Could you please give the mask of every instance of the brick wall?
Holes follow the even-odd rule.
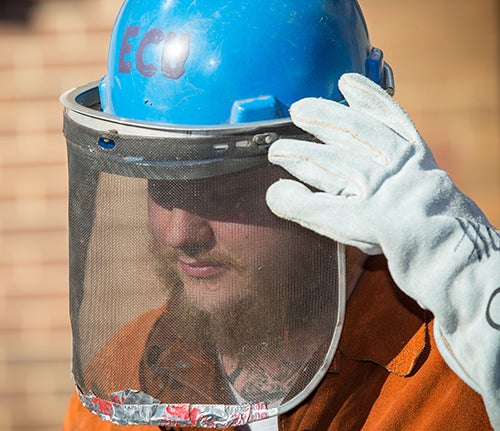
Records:
[[[99,78],[104,73],[109,32],[121,0],[1,0],[0,7],[0,431],[28,430],[47,431],[60,429],[71,387],[70,372],[70,334],[67,312],[67,192],[65,144],[61,134],[62,118],[58,95],[70,87]],[[435,152],[438,160],[449,171],[460,187],[476,200],[495,224],[500,227],[500,164],[498,78],[498,8],[496,0],[427,0],[421,1],[365,0],[360,3],[364,8],[374,44],[383,49],[396,74],[398,100],[405,106]]]
[[[431,147],[440,165],[447,170],[460,188],[477,202],[495,226],[500,227],[500,131],[499,116],[500,89],[499,85],[500,49],[500,3],[496,0],[437,0],[405,1],[381,0],[373,1],[359,0],[364,11],[371,33],[372,43],[384,50],[387,59],[395,70],[397,91],[396,97],[409,113],[423,136]]]
[[[41,0],[33,2],[3,0],[0,9],[0,74],[0,431],[25,430],[49,431],[61,429],[65,407],[72,389],[70,374],[70,333],[68,319],[67,268],[67,178],[65,142],[62,136],[62,109],[58,102],[59,94],[75,85],[99,78],[105,71],[106,54],[110,30],[121,1],[117,0]]]

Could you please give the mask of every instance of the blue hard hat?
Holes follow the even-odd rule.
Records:
[[[260,0],[127,0],[123,5],[114,27],[109,54],[108,71],[99,86],[101,105],[105,112],[116,116],[135,120],[183,125],[226,125],[288,118],[288,108],[294,102],[304,97],[322,97],[335,100],[342,100],[337,83],[342,73],[358,72],[387,87],[392,87],[390,70],[383,60],[382,52],[371,46],[364,18],[356,0],[296,0],[292,1]]]

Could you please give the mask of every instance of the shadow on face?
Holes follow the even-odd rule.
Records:
[[[210,220],[275,227],[286,222],[273,215],[266,205],[265,198],[266,191],[271,184],[283,178],[290,178],[289,174],[280,168],[270,165],[264,166],[232,174],[196,180],[150,180],[147,185],[150,198],[155,204],[167,210],[179,209]]]

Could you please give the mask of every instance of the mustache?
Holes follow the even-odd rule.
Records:
[[[247,268],[235,258],[226,253],[217,251],[208,251],[196,246],[179,248],[168,247],[164,245],[157,248],[157,256],[163,261],[173,266],[183,257],[187,257],[196,261],[203,265],[212,266],[221,266],[230,269],[235,269],[241,271]]]

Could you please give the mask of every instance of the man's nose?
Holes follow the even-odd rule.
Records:
[[[181,208],[173,208],[169,209],[154,205],[150,210],[150,214],[153,230],[168,246],[175,248],[182,248],[195,245],[207,247],[214,241],[214,235],[209,220],[206,219]]]

